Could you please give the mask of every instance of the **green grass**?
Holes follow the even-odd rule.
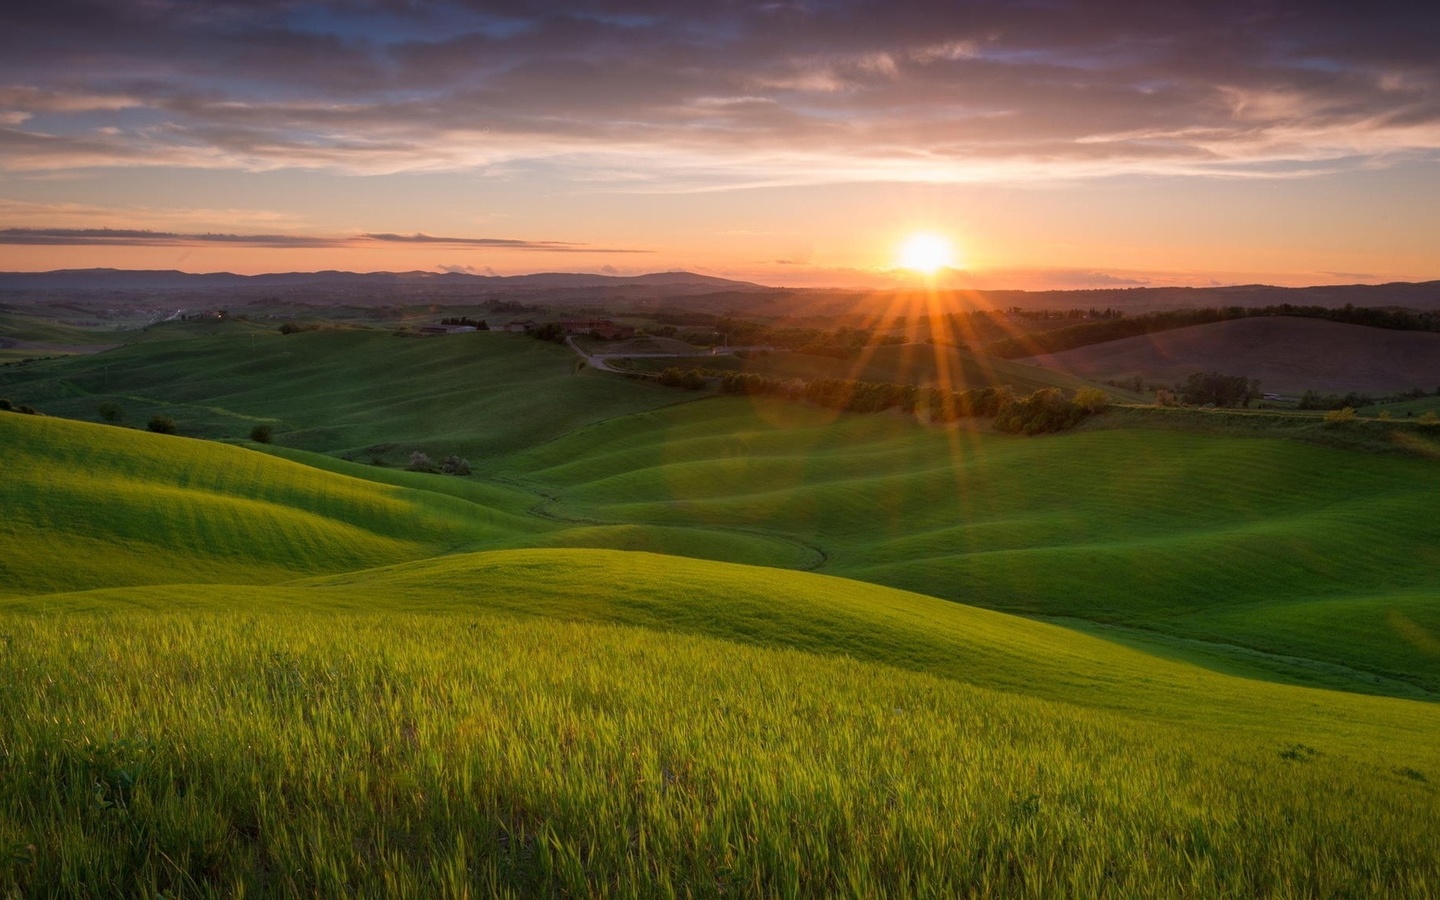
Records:
[[[1149,428],[1143,411],[1121,412],[1078,434],[1036,439],[921,427],[897,414],[853,416],[765,399],[705,398],[618,379],[578,374],[562,349],[497,334],[426,340],[340,332],[233,339],[197,336],[0,372],[0,392],[48,411],[93,415],[100,377],[134,409],[185,410],[198,433],[233,437],[271,420],[287,446],[239,447],[42,417],[0,415],[0,809],[0,896],[493,896],[1432,896],[1439,892],[1440,624],[1433,581],[1440,526],[1430,515],[1438,469],[1419,444],[1385,454],[1265,437],[1268,419],[1179,416]],[[366,464],[372,451],[403,458],[411,447],[470,455],[480,475],[458,479]],[[1064,619],[1065,628],[976,606]],[[1386,435],[1364,433],[1347,446],[1381,447]]]
[[[0,457],[6,462],[0,497],[6,515],[0,519],[0,593],[33,593],[101,586],[192,581],[273,582],[319,572],[337,572],[415,558],[513,537],[535,529],[530,520],[443,495],[338,476],[317,478],[315,470],[247,450],[188,439],[42,417],[0,414]]]
[[[705,895],[1246,896],[1429,895],[1440,877],[1437,848],[1440,713],[1434,705],[1261,684],[1208,673],[1042,624],[827,577],[613,552],[520,551],[462,556],[283,587],[122,589],[13,602],[2,616],[6,681],[30,688],[0,694],[0,824],[0,845],[14,848],[0,883],[26,891],[102,894],[528,894]]]
[[[214,335],[194,335],[198,323],[182,323],[184,339],[152,340],[90,357],[52,361],[0,372],[0,394],[54,415],[97,420],[99,404],[112,401],[125,409],[125,422],[136,426],[157,413],[175,419],[183,435],[213,438],[244,438],[256,424],[271,424],[277,443],[301,449],[349,454],[367,463],[374,455],[402,465],[414,448],[439,456],[458,454],[478,465],[495,456],[544,442],[592,422],[694,399],[691,395],[649,384],[619,380],[580,370],[577,357],[565,348],[509,334],[473,333],[434,338],[398,337],[383,331],[346,330],[281,335],[273,331],[251,335],[229,333],[241,326],[216,321]]]
[[[509,469],[561,496],[557,509],[597,518],[653,524],[764,529],[819,545],[828,558],[824,571],[1015,612],[1131,625],[1272,654],[1300,656],[1354,669],[1353,690],[1385,691],[1396,678],[1427,691],[1440,691],[1440,658],[1414,644],[1416,634],[1440,634],[1432,573],[1440,560],[1440,526],[1428,512],[1440,474],[1432,460],[1363,454],[1290,441],[1120,428],[1038,439],[918,428],[897,416],[839,416],[774,402],[724,398],[635,419],[617,420],[509,460]],[[1390,611],[1399,595],[1419,597],[1404,613],[1417,628],[1396,630]],[[1269,612],[1279,604],[1305,611],[1285,618]],[[1303,682],[1311,678],[1302,667],[1290,673]]]

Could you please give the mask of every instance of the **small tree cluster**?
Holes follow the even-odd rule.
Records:
[[[441,471],[445,474],[460,476],[466,476],[472,473],[468,461],[456,455],[449,455],[441,463]]]
[[[471,474],[471,468],[468,461],[456,455],[450,455],[444,458],[438,465],[429,455],[422,451],[416,450],[411,453],[407,470],[412,471],[430,473],[441,473],[449,475],[464,476]]]
[[[683,370],[677,367],[669,367],[660,374],[659,379],[660,383],[667,386],[680,387],[690,390],[699,390],[705,386],[705,377],[698,369]]]
[[[1047,388],[1036,391],[1027,398],[1012,400],[1001,409],[993,426],[999,431],[1032,435],[1063,431],[1073,427],[1086,417],[1086,411],[1074,401],[1066,398],[1058,388]]]
[[[178,433],[178,429],[175,422],[172,418],[157,414],[151,417],[147,423],[147,429],[152,432],[162,434],[174,435]]]
[[[112,402],[107,402],[99,405],[97,411],[103,421],[109,424],[119,424],[122,420],[124,416],[124,409],[119,405]]]
[[[1176,385],[1176,389],[1183,403],[1196,406],[1213,405],[1217,407],[1248,407],[1251,401],[1262,397],[1259,381],[1241,376],[1228,376],[1215,372],[1192,374],[1183,382]]]
[[[1297,406],[1300,410],[1339,410],[1347,407],[1354,408],[1372,405],[1375,401],[1371,396],[1352,391],[1344,395],[1333,394],[1322,395],[1313,390],[1307,390],[1302,396]]]
[[[0,411],[7,411],[30,415],[38,415],[38,411],[28,404],[22,403],[16,404],[7,399],[0,399]]]
[[[258,424],[251,429],[250,438],[253,442],[267,444],[271,443],[273,434],[272,426],[265,424]]]
[[[441,324],[447,326],[468,327],[472,327],[479,331],[486,331],[490,330],[486,320],[477,320],[467,316],[441,318]]]
[[[553,322],[543,324],[531,330],[528,334],[537,339],[557,343],[564,343],[566,338],[566,332],[563,326],[558,323]]]

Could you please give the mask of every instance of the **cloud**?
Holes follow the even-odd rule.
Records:
[[[621,249],[597,247],[579,243],[509,239],[437,237],[421,234],[407,236],[381,233],[344,237],[273,234],[182,233],[135,229],[103,228],[0,228],[0,244],[42,246],[192,246],[216,244],[240,247],[282,248],[340,248],[373,247],[377,244],[421,244],[563,253],[647,253],[652,251],[640,249]]]
[[[970,2],[878,2],[681,5],[517,2],[479,9],[465,2],[349,4],[271,0],[193,4],[172,0],[103,4],[55,0],[8,17],[0,38],[0,169],[14,171],[150,166],[239,169],[312,168],[358,173],[464,170],[503,178],[517,166],[544,164],[564,176],[620,189],[681,191],[851,181],[1043,180],[1139,173],[1261,178],[1296,177],[1440,154],[1440,6],[1381,1],[1366,6],[1233,0],[1199,4],[1058,0],[1041,5]]]
[[[514,239],[441,237],[418,233],[411,235],[403,235],[388,233],[368,233],[360,236],[367,240],[388,243],[441,244],[449,245],[563,253],[648,253],[653,251],[642,249],[623,249],[596,247],[583,243],[548,241],[534,241]]]
[[[288,235],[187,234],[146,230],[116,229],[71,229],[11,228],[0,230],[0,244],[46,246],[188,246],[204,244],[222,244],[236,246],[276,248],[308,248],[345,246],[349,243],[341,239]]]

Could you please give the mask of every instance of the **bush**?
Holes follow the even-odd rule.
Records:
[[[471,474],[471,469],[468,461],[455,455],[449,455],[441,462],[441,471],[446,474],[460,476],[465,476]]]
[[[147,423],[147,429],[152,432],[160,434],[166,434],[173,435],[178,433],[177,425],[173,419],[169,417],[158,415],[151,417]]]
[[[97,409],[98,413],[103,421],[109,424],[117,424],[123,419],[124,411],[118,404],[111,402],[107,402],[99,405]]]
[[[1417,420],[1418,423],[1424,425],[1431,425],[1440,424],[1440,417],[1433,409],[1422,414]]]
[[[1078,407],[1087,415],[1099,413],[1109,408],[1110,404],[1109,396],[1100,388],[1087,387],[1079,390],[1075,395],[1073,402]]]
[[[0,398],[0,411],[14,411],[15,408],[11,400],[2,398]]]
[[[422,451],[416,450],[411,453],[410,459],[407,468],[410,471],[427,472],[435,472],[435,464],[431,457]]]
[[[1338,409],[1329,411],[1324,414],[1324,422],[1330,425],[1353,421],[1356,417],[1355,409],[1349,406]]]
[[[21,403],[16,407],[15,411],[28,415],[38,415],[37,411],[31,406],[27,404]]]
[[[265,424],[258,424],[251,429],[250,438],[253,442],[267,444],[272,442],[272,426]]]

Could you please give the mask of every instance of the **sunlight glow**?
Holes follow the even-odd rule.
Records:
[[[939,269],[954,266],[953,252],[949,240],[942,236],[931,232],[918,232],[907,238],[900,248],[899,257],[900,266],[927,275],[934,275]]]

